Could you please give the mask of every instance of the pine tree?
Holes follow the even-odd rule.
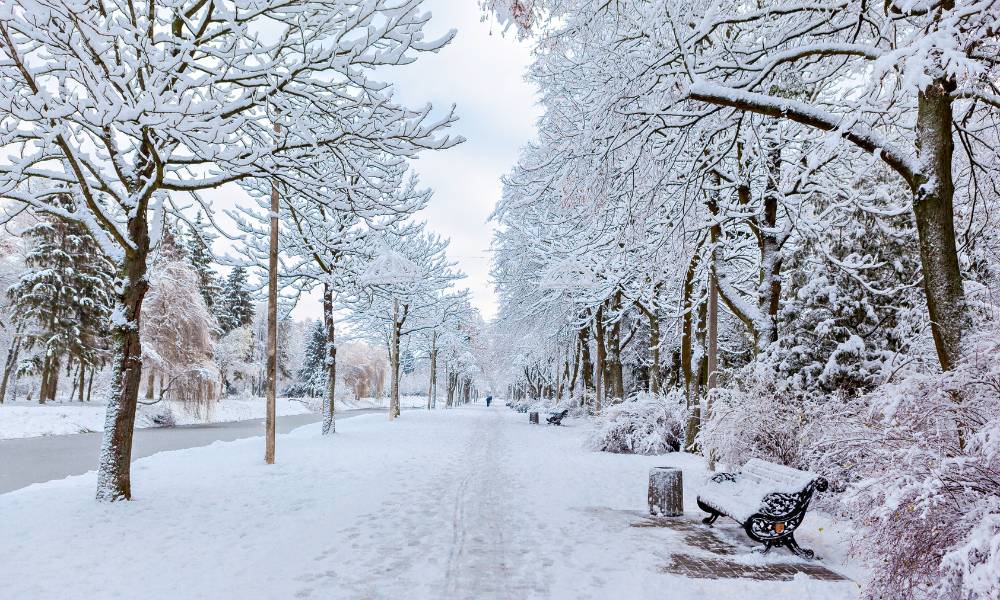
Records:
[[[400,364],[400,368],[404,374],[409,375],[413,373],[416,367],[414,354],[410,349],[406,349],[401,353]]]
[[[14,307],[13,319],[25,326],[24,347],[40,349],[33,361],[35,368],[42,378],[39,398],[41,402],[55,399],[61,360],[67,356],[79,364],[77,373],[82,377],[87,370],[83,366],[93,369],[105,360],[106,339],[112,307],[112,275],[115,268],[102,253],[91,236],[80,225],[54,217],[47,216],[23,234],[31,241],[31,250],[25,261],[29,270],[7,291]],[[73,200],[67,195],[62,200],[64,208],[71,211]]]
[[[304,352],[304,358],[303,363],[297,374],[295,383],[288,390],[289,395],[318,398],[323,394],[326,383],[325,361],[326,353],[326,333],[322,321],[316,320],[310,329],[309,336]]]
[[[211,245],[216,236],[209,231],[203,222],[202,214],[199,210],[194,221],[189,227],[184,240],[184,244],[188,259],[197,275],[200,292],[210,310],[215,311],[215,304],[220,292],[218,276],[211,266],[213,260]]]
[[[252,323],[254,314],[254,309],[252,297],[247,285],[247,277],[245,269],[241,267],[236,267],[228,274],[216,304],[218,320],[224,334],[239,327],[248,325]]]

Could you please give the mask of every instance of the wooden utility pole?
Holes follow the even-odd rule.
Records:
[[[399,399],[399,348],[400,344],[399,339],[400,328],[399,323],[399,300],[394,298],[393,307],[393,326],[390,353],[391,382],[389,412],[389,420],[392,421],[398,416],[397,412]]]
[[[272,180],[270,212],[270,237],[268,283],[266,370],[266,431],[265,464],[273,464],[275,460],[275,423],[277,372],[277,334],[278,226],[279,198],[277,182]],[[280,126],[275,122],[274,129],[275,133],[280,132]]]
[[[428,409],[436,408],[436,376],[437,366],[436,362],[437,356],[437,348],[436,346],[437,332],[435,329],[432,333],[432,344],[430,354],[430,379],[429,386]]]

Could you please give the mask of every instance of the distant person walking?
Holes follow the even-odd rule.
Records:
[[[487,408],[488,407],[490,407],[492,400],[492,396],[486,396],[485,400]]]

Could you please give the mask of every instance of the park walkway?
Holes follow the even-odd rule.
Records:
[[[564,428],[529,425],[527,417],[497,406],[411,412],[392,424],[379,414],[343,420],[334,439],[319,437],[316,424],[278,438],[278,464],[268,468],[259,463],[263,445],[255,438],[155,455],[137,462],[133,479],[136,501],[111,507],[93,502],[93,473],[0,495],[0,514],[4,514],[0,553],[32,560],[8,560],[2,582],[3,597],[64,598],[68,590],[88,599],[124,597],[139,590],[148,599],[407,598],[488,600],[493,598],[644,599],[856,598],[857,587],[832,560],[808,563],[779,552],[763,557],[752,553],[738,525],[720,522],[713,530],[702,526],[693,502],[702,467],[697,456],[641,457],[585,451],[585,423],[569,420]],[[662,464],[684,467],[687,516],[676,519],[649,519],[644,508],[648,468]],[[807,518],[801,542],[823,554],[830,546]]]

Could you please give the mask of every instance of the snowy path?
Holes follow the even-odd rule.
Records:
[[[83,433],[66,435],[23,438],[0,441],[0,495],[33,484],[85,473],[96,467],[102,433]],[[250,420],[181,426],[172,428],[149,428],[135,429],[134,438],[133,461],[161,452],[204,446],[217,441],[231,441],[260,435],[263,428],[263,418]],[[287,433],[299,427],[319,421],[320,416],[315,414],[279,416],[276,425],[278,433]],[[338,419],[380,411],[363,409],[338,415]]]
[[[0,496],[0,555],[9,557],[0,576],[0,597],[100,599],[138,596],[151,599],[418,598],[434,599],[609,598],[735,599],[776,598],[854,599],[858,587],[851,581],[822,581],[798,574],[790,581],[703,578],[698,572],[717,545],[730,553],[727,572],[752,574],[789,558],[751,556],[734,527],[719,528],[721,540],[705,545],[693,511],[694,489],[686,490],[691,517],[674,528],[644,525],[646,473],[652,465],[675,464],[686,467],[686,488],[696,484],[701,464],[693,456],[643,457],[591,453],[581,448],[583,431],[578,422],[566,428],[529,426],[526,417],[499,407],[408,413],[393,424],[376,414],[343,421],[334,440],[318,437],[315,424],[278,439],[278,465],[260,465],[262,445],[258,438],[157,455],[137,462],[134,477],[135,502],[101,506],[92,501],[93,474],[41,485]],[[823,553],[829,550],[815,532],[801,541]],[[686,572],[676,569],[678,555]]]

